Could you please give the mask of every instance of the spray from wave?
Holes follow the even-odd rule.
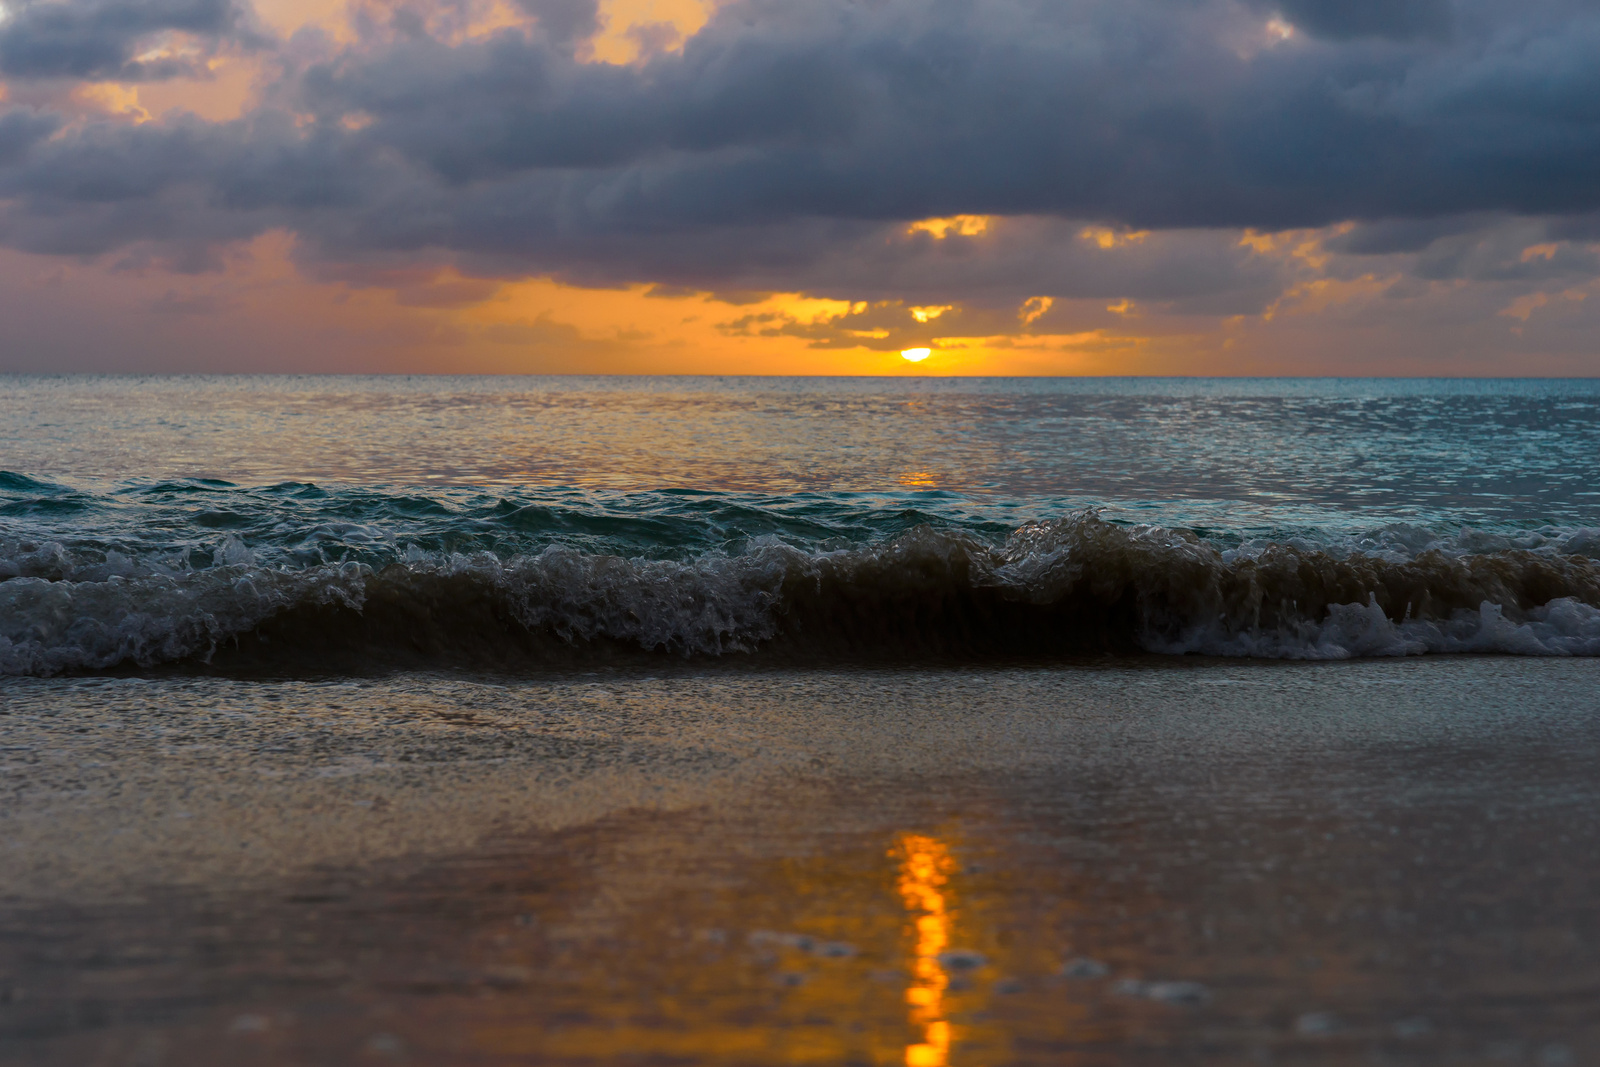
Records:
[[[774,538],[755,538],[737,552],[710,551],[684,559],[627,558],[554,545],[526,555],[407,551],[390,564],[326,563],[297,568],[261,564],[241,541],[227,536],[202,568],[162,567],[110,554],[91,568],[79,567],[58,544],[16,548],[0,563],[0,673],[34,675],[180,664],[270,663],[280,668],[470,664],[515,668],[601,656],[792,656],[843,662],[982,657],[1044,658],[1100,651],[1317,659],[1469,652],[1529,655],[1600,655],[1600,568],[1589,533],[1533,548],[1471,544],[1371,551],[1277,540],[1223,548],[1185,531],[1111,524],[1087,512],[1018,528],[1000,544],[969,532],[921,526],[877,543],[833,548],[797,547]]]

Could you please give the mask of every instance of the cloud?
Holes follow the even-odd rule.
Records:
[[[539,26],[553,42],[565,46],[591,37],[599,30],[599,9],[597,0],[517,0],[518,7],[535,18]]]
[[[1445,37],[1454,26],[1454,11],[1449,0],[1277,0],[1277,2],[1258,6],[1276,11],[1296,28],[1314,35],[1339,40],[1366,38],[1384,38],[1403,40]]]
[[[16,163],[21,160],[30,148],[56,131],[61,124],[54,116],[38,114],[29,110],[19,109],[0,115],[0,166]]]
[[[283,51],[256,109],[235,122],[85,120],[46,136],[56,118],[17,108],[0,118],[0,241],[18,249],[82,255],[147,244],[199,270],[207,247],[278,229],[298,234],[302,262],[353,277],[441,259],[476,277],[552,276],[588,285],[652,282],[704,291],[812,292],[856,299],[1006,309],[1031,296],[1139,301],[1186,314],[1255,314],[1318,267],[1291,255],[1264,256],[1238,244],[1237,231],[1360,225],[1325,239],[1332,258],[1400,257],[1423,278],[1519,279],[1592,269],[1584,248],[1523,262],[1521,246],[1471,234],[1522,217],[1550,227],[1600,210],[1600,11],[1580,0],[1285,0],[1274,4],[1209,0],[735,0],[674,51],[654,49],[633,65],[583,62],[583,42],[599,25],[593,0],[520,0],[529,23],[465,33],[476,0],[453,0],[451,32],[431,28],[424,6],[371,6],[349,44]],[[153,33],[179,31],[211,41],[235,40],[250,18],[223,0],[57,0],[24,4],[0,30],[0,61],[7,71],[90,78],[159,76],[139,50]],[[997,217],[993,231],[945,236],[907,230],[912,220],[960,215]],[[1078,236],[1088,224],[1152,236],[1107,249]],[[1261,27],[1275,15],[1303,32],[1266,41]]]
[[[1296,41],[1242,61],[1232,47],[1241,10],[1226,3],[1172,4],[1153,0],[939,3],[892,0],[870,6],[827,0],[802,5],[750,0],[725,7],[682,51],[634,68],[579,64],[544,38],[512,35],[456,46],[412,39],[306,73],[306,109],[325,115],[358,111],[374,117],[370,138],[445,183],[505,181],[509,197],[526,201],[530,177],[559,174],[566,223],[602,228],[744,224],[802,217],[905,219],[948,214],[1050,214],[1115,220],[1134,226],[1310,226],[1351,218],[1434,216],[1475,210],[1574,211],[1596,206],[1600,160],[1595,100],[1600,98],[1600,22],[1591,12],[1507,4],[1458,41]]]
[[[23,0],[8,4],[9,17],[0,24],[0,74],[14,78],[62,78],[146,81],[205,73],[205,60],[225,42],[242,43],[255,42],[248,9],[235,0]]]
[[[1479,216],[1448,216],[1435,218],[1411,219],[1383,219],[1355,226],[1329,241],[1327,247],[1336,252],[1358,255],[1380,255],[1423,251],[1441,238],[1480,229],[1491,221]]]

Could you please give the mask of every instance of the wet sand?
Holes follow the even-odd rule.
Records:
[[[1474,658],[1303,665],[1148,660],[1054,669],[606,674],[531,681],[422,675],[322,682],[167,678],[11,682],[0,693],[0,1058],[18,1064],[684,1063],[777,1064],[1345,1063],[1588,1064],[1600,1056],[1600,662]]]

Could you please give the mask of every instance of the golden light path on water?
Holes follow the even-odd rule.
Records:
[[[905,1054],[906,1067],[947,1067],[952,1042],[951,1023],[944,1016],[944,994],[950,982],[938,957],[949,948],[951,928],[951,903],[947,882],[955,864],[947,846],[935,838],[906,833],[890,854],[901,859],[897,887],[915,931],[915,947],[912,962],[912,981],[906,992],[912,1025],[922,1032],[922,1042],[908,1045]]]
[[[660,898],[628,919],[608,914],[606,904],[580,918],[527,903],[532,919],[493,951],[497,967],[529,975],[529,985],[471,1005],[470,1052],[491,1062],[613,1063],[630,1057],[659,1057],[703,1064],[873,1064],[879,1067],[950,1067],[954,1062],[991,1063],[1007,1054],[1007,1036],[983,1019],[984,992],[948,972],[951,956],[974,937],[992,954],[975,915],[957,927],[958,912],[978,903],[955,893],[955,875],[962,869],[952,837],[900,829],[861,852],[785,860],[755,877],[761,891],[705,897],[697,902],[683,897]],[[601,945],[569,943],[583,925],[600,932]],[[516,940],[556,936],[537,951],[516,951]],[[547,986],[532,980],[540,971],[559,977]],[[443,1021],[464,1009],[441,1004]],[[614,899],[630,895],[619,882]]]

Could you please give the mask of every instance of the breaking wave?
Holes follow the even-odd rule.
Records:
[[[1526,547],[1470,537],[1407,548],[1402,540],[1366,549],[1283,540],[1221,546],[1186,531],[1112,524],[1088,512],[1019,527],[1003,540],[925,525],[870,544],[801,548],[772,536],[679,559],[632,558],[555,545],[523,554],[407,550],[388,563],[267,564],[230,534],[200,568],[162,567],[109,553],[89,568],[56,543],[0,546],[0,674],[35,675],[186,664],[202,668],[265,664],[282,669],[465,664],[523,668],[604,657],[793,657],[842,662],[988,657],[1045,659],[1097,651],[1314,659],[1449,653],[1600,656],[1600,535],[1582,530]]]

